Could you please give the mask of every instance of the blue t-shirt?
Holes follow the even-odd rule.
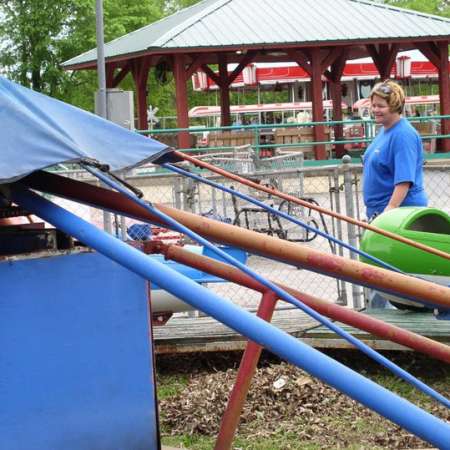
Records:
[[[421,139],[417,132],[406,119],[402,118],[389,129],[382,128],[364,154],[363,161],[364,170],[363,189],[364,201],[368,218],[383,211],[389,202],[396,184],[404,182],[410,182],[411,186],[401,206],[427,206],[427,197],[423,187],[423,152]]]

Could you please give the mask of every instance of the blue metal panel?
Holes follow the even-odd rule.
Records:
[[[213,283],[226,281],[221,278],[209,274],[185,265],[169,260],[165,260],[163,255],[154,254],[150,256],[155,260],[162,263],[174,270],[182,274],[199,283]],[[185,247],[186,250],[212,258],[222,262],[227,262],[225,259],[219,256],[206,247],[191,245]],[[222,250],[235,258],[243,264],[245,264],[247,260],[247,254],[245,250],[230,246],[218,246]],[[161,289],[156,283],[152,283],[151,286],[153,290]]]
[[[0,415],[0,449],[17,450],[143,449],[152,450],[159,447],[152,350],[148,300],[146,293],[146,282],[138,276],[99,254],[85,253],[17,261],[4,261],[0,263]]]

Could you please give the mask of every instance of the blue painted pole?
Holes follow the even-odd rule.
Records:
[[[287,292],[276,284],[268,280],[244,264],[234,258],[204,238],[164,213],[155,208],[143,200],[138,198],[118,183],[110,178],[104,173],[96,169],[86,166],[86,169],[91,173],[96,176],[107,185],[116,190],[124,196],[142,207],[165,223],[174,229],[188,236],[193,240],[211,250],[220,257],[253,278],[266,287],[277,294],[280,299],[292,304],[352,344],[367,355],[378,362],[401,378],[444,405],[450,409],[450,400],[395,364],[387,358],[377,352],[369,346],[343,329],[334,322],[322,315]]]
[[[20,186],[11,185],[10,196],[13,201],[70,235],[144,278],[156,283],[164,289],[264,347],[378,413],[433,445],[445,450],[450,450],[450,425],[350,369],[246,311],[191,280],[99,229],[58,206]]]
[[[294,217],[256,199],[237,190],[226,187],[226,186],[182,169],[169,163],[164,163],[162,166],[176,173],[193,179],[202,183],[218,189],[249,202],[267,211],[276,216],[281,217],[291,222],[323,237],[328,240],[368,259],[382,267],[400,273],[405,273],[394,266],[387,263],[337,238]]]

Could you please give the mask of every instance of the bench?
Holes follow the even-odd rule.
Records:
[[[275,144],[290,144],[312,142],[315,140],[313,127],[294,127],[292,128],[279,128],[275,130],[274,136]],[[303,152],[305,156],[305,159],[314,155],[314,145],[304,145],[302,146],[288,146],[279,148],[277,152],[279,154],[298,152]],[[329,127],[325,127],[325,141],[330,141],[331,131]],[[332,148],[331,144],[327,144],[326,147],[327,153],[330,154]]]
[[[255,138],[254,132],[250,131],[225,131],[223,132],[211,132],[208,137],[208,147],[237,147],[245,145],[250,145],[254,144]]]

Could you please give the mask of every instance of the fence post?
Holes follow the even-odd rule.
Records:
[[[182,190],[182,181],[181,177],[175,177],[174,179],[173,190],[174,204],[176,209],[182,209],[182,200],[181,195],[183,191]]]
[[[183,210],[190,212],[195,213],[195,185],[194,181],[190,178],[183,178]]]
[[[352,173],[350,165],[351,159],[350,155],[344,155],[342,159],[344,178],[344,189],[345,199],[346,215],[353,218],[355,217],[354,204],[354,196],[352,178]],[[352,284],[352,292],[353,308],[360,309],[362,305],[361,297],[363,296],[362,288],[358,285]],[[356,248],[358,244],[356,229],[355,225],[347,222],[348,238],[348,242],[351,246]],[[357,254],[350,252],[350,259],[357,259]]]
[[[335,204],[335,211],[339,214],[341,214],[341,209],[340,192],[341,188],[340,184],[338,167],[333,170],[333,176],[334,186],[330,189],[332,197],[334,194]],[[348,304],[346,284],[343,280],[337,280],[338,293],[338,297],[335,303],[345,306]],[[343,238],[342,221],[332,218],[333,224],[336,223],[336,229],[337,237],[340,241]],[[343,256],[343,247],[340,245],[337,246],[339,256]]]

